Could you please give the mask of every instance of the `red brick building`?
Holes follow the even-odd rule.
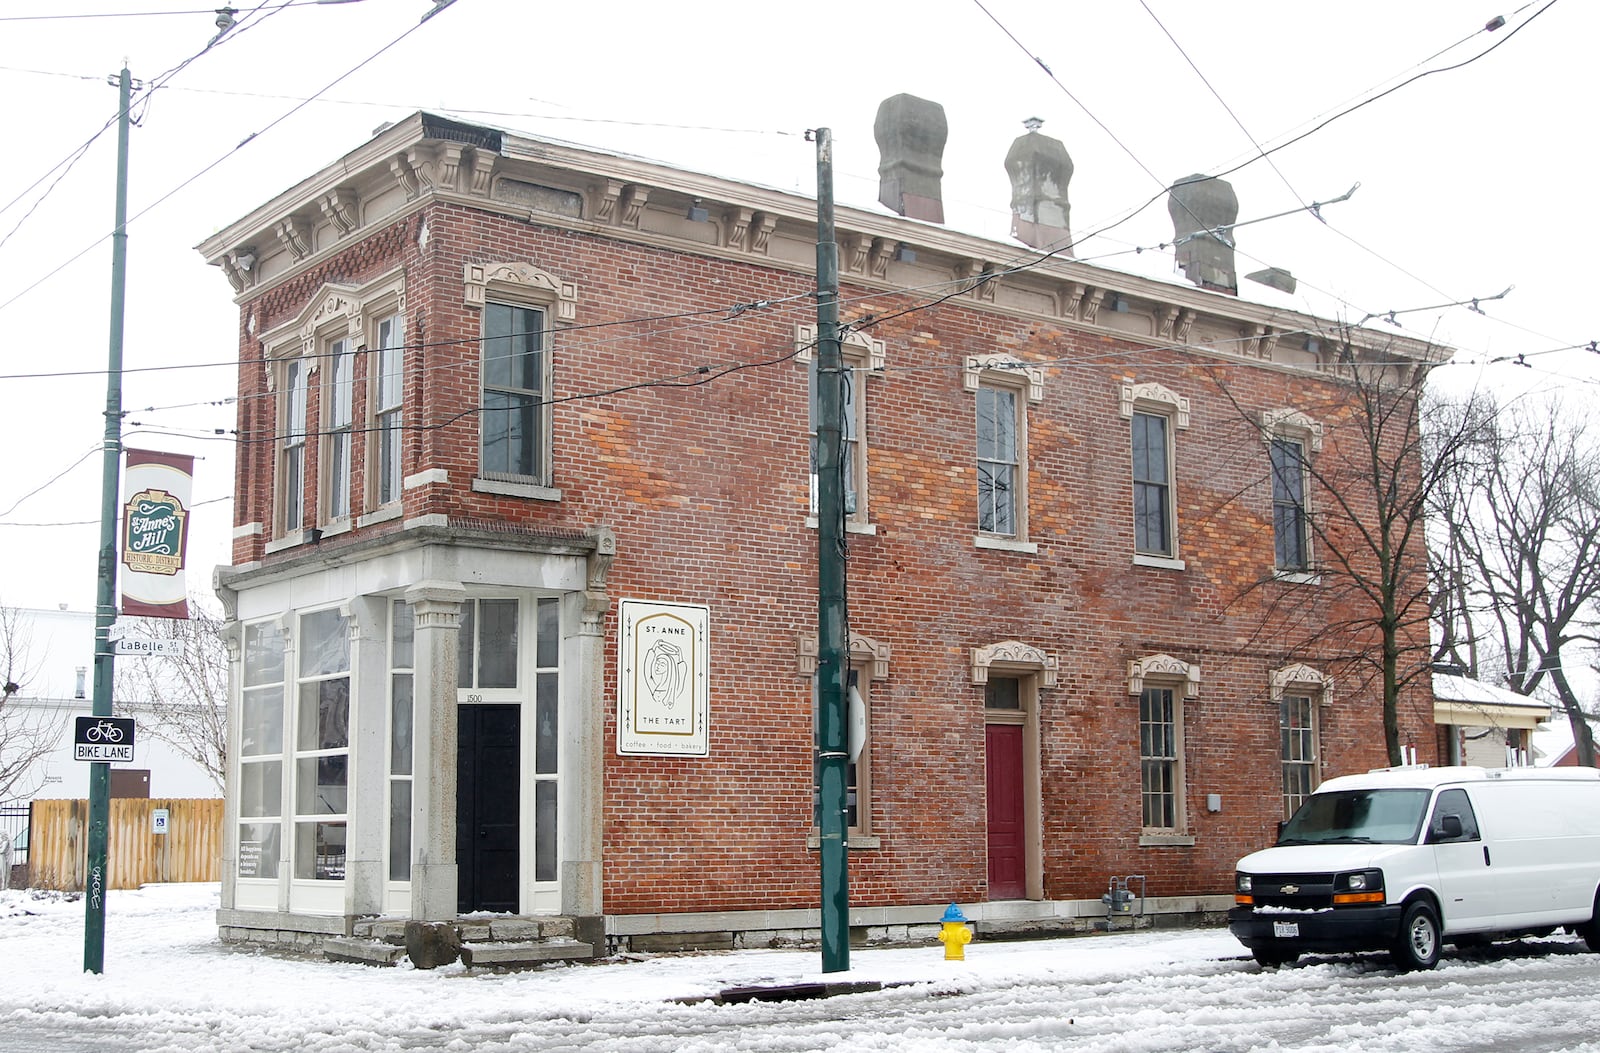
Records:
[[[480,911],[562,920],[588,942],[764,940],[816,929],[818,868],[811,790],[818,542],[810,465],[816,218],[809,198],[417,114],[259,208],[200,247],[232,280],[240,307],[239,449],[233,565],[218,577],[237,640],[222,929],[229,938],[307,940],[362,931],[371,917],[449,921]],[[1299,466],[1341,441],[1352,408],[1316,319],[1198,289],[1129,276],[871,210],[838,210],[844,323],[849,641],[866,742],[851,772],[850,920],[873,935],[933,923],[951,900],[982,924],[1087,925],[1111,876],[1142,875],[1151,910],[1189,912],[1226,902],[1233,866],[1319,778],[1385,763],[1378,701],[1320,659],[1341,647],[1277,625],[1279,603],[1319,577],[1306,516],[1327,515]],[[1417,742],[1431,743],[1432,700],[1421,687],[1401,715]],[[1427,364],[1428,348],[1387,338],[1382,352]],[[1351,612],[1310,605],[1314,624],[1342,624]]]

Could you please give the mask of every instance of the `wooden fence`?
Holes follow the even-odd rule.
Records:
[[[131,889],[147,883],[219,881],[224,800],[218,799],[159,799],[119,798],[111,800],[108,840],[109,889]],[[28,866],[29,887],[81,892],[85,887],[88,814],[87,800],[35,800],[32,805]],[[156,810],[167,810],[166,832],[155,832]]]

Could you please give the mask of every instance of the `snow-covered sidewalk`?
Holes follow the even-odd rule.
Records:
[[[187,1031],[195,1019],[250,1021],[252,1044],[286,1040],[322,1017],[352,1044],[336,1048],[380,1048],[360,1042],[363,1030],[392,1034],[402,1025],[465,1034],[513,1014],[613,1012],[623,1003],[638,1004],[640,1014],[657,1011],[665,1003],[712,998],[727,988],[831,982],[934,985],[945,993],[999,985],[1128,975],[1164,965],[1239,957],[1244,951],[1225,931],[1183,931],[1020,942],[971,943],[962,962],[944,961],[942,946],[852,950],[850,971],[823,974],[817,950],[765,950],[639,957],[500,974],[454,966],[432,971],[373,967],[276,956],[223,946],[215,935],[216,885],[151,885],[136,891],[113,891],[108,899],[104,972],[97,976],[82,972],[84,902],[21,890],[0,892],[0,939],[12,979],[0,992],[0,1043],[6,1019],[57,1020],[66,1026],[89,1021],[148,1038],[165,1027]],[[196,1049],[174,1033],[169,1049]],[[212,1034],[213,1048],[229,1048],[224,1035]]]

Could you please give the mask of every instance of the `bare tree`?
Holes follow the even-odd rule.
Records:
[[[226,704],[229,668],[227,647],[222,634],[222,615],[197,597],[189,597],[189,619],[140,619],[139,635],[179,642],[182,654],[176,657],[147,657],[117,663],[117,693],[121,710],[138,717],[141,732],[151,734],[203,768],[221,791],[224,786],[226,763]]]
[[[1401,726],[1402,696],[1431,673],[1430,589],[1425,537],[1429,496],[1455,460],[1469,452],[1474,436],[1471,412],[1459,419],[1426,413],[1428,362],[1379,347],[1356,347],[1347,334],[1330,335],[1340,355],[1332,374],[1339,388],[1322,395],[1317,412],[1325,439],[1320,453],[1276,456],[1267,475],[1276,492],[1304,489],[1298,505],[1288,505],[1288,520],[1300,526],[1308,542],[1303,574],[1285,574],[1281,548],[1279,566],[1245,592],[1264,602],[1262,628],[1282,654],[1332,665],[1380,702],[1386,755],[1392,765],[1406,762]],[[1237,401],[1219,375],[1218,385],[1253,429],[1262,422]],[[1273,530],[1281,536],[1285,524],[1278,521]]]
[[[1435,617],[1441,628],[1441,650],[1463,665],[1497,664],[1508,688],[1532,696],[1548,690],[1560,704],[1571,725],[1580,765],[1595,766],[1595,744],[1589,720],[1568,671],[1592,662],[1600,604],[1600,444],[1587,417],[1564,411],[1559,398],[1518,402],[1476,424],[1482,457],[1458,460],[1435,494],[1435,580],[1451,590]]]
[[[7,804],[30,796],[38,787],[44,773],[40,762],[56,748],[62,736],[65,719],[54,706],[28,705],[39,700],[38,667],[31,654],[31,633],[27,617],[20,609],[0,606],[0,804]]]

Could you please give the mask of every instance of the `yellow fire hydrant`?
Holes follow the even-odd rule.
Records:
[[[964,946],[973,939],[973,934],[964,915],[956,904],[952,902],[941,918],[942,926],[938,938],[945,946],[945,960],[964,960]]]

